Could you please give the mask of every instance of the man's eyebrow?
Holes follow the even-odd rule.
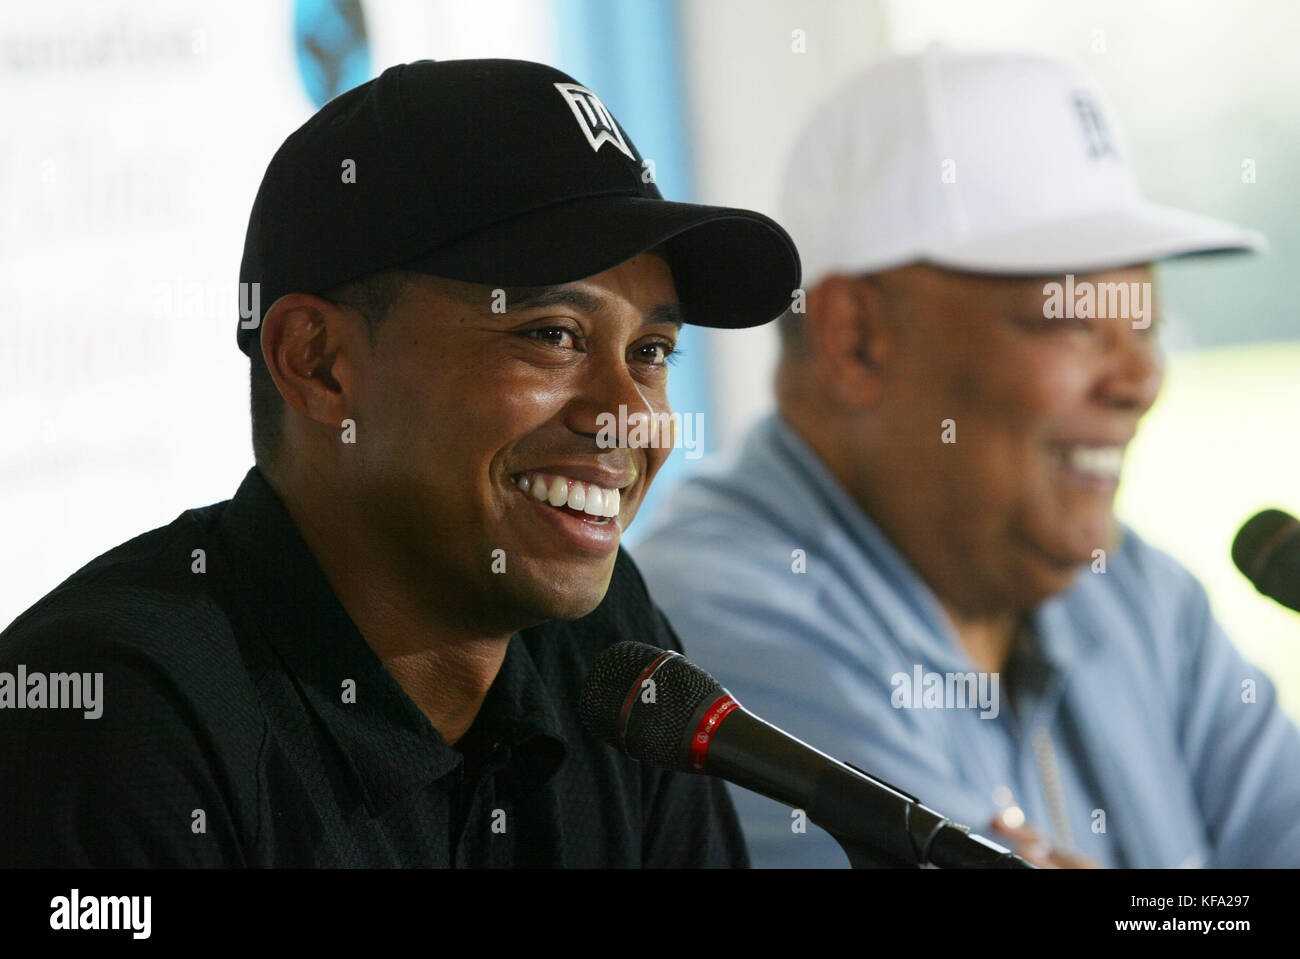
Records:
[[[564,287],[542,287],[536,288],[506,289],[506,310],[532,309],[553,306],[569,306],[585,312],[602,313],[604,304],[600,298],[576,289]]]
[[[540,288],[523,288],[512,291],[507,288],[505,300],[509,311],[544,308],[554,306],[569,306],[585,312],[599,315],[604,311],[605,303],[601,298],[580,290],[564,287],[544,287]],[[647,312],[641,325],[646,326],[658,323],[669,323],[680,329],[684,322],[680,305],[674,303],[656,306]]]
[[[658,323],[670,323],[679,331],[685,321],[679,304],[665,304],[652,309],[646,314],[642,325],[646,326]]]

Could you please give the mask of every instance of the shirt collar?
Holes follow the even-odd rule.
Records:
[[[765,443],[784,468],[795,475],[803,487],[814,492],[816,500],[836,525],[850,535],[856,548],[869,559],[874,569],[884,579],[890,593],[902,602],[932,640],[927,642],[919,636],[911,638],[921,643],[936,662],[951,661],[956,665],[968,665],[948,617],[931,589],[856,501],[850,496],[820,457],[778,411],[760,426]]]
[[[892,593],[903,599],[925,628],[925,635],[912,637],[937,664],[946,663],[964,670],[972,665],[935,593],[856,501],[852,498],[818,455],[778,411],[758,427],[760,440],[786,469],[798,475],[804,487],[812,489],[825,509],[846,529],[890,585]],[[1058,596],[1048,599],[1028,615],[1037,654],[1051,670],[1067,670],[1076,664],[1080,651],[1080,642],[1090,647],[1096,638],[1073,624],[1068,607],[1078,585]]]
[[[255,466],[250,470],[220,519],[221,532],[231,551],[231,566],[250,618],[280,658],[314,712],[340,746],[370,813],[376,815],[410,792],[449,773],[462,762],[461,752],[452,749],[382,664],[338,600],[280,498]],[[527,766],[537,775],[550,776],[563,752],[558,720],[520,635],[513,636],[502,666],[471,729],[487,730],[504,744],[522,746],[531,741]]]
[[[554,704],[522,634],[516,634],[511,640],[501,668],[473,724],[458,747],[495,749],[504,746],[517,753],[525,775],[537,784],[544,783],[557,770],[565,755],[563,728]]]

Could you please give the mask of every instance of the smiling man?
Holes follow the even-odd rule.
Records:
[[[635,147],[595,95],[549,66],[501,60],[406,63],[337,98],[288,138],[272,160],[252,209],[241,270],[240,346],[250,357],[255,463],[232,500],[193,511],[98,558],[25,613],[0,638],[0,668],[103,674],[102,717],[88,720],[82,710],[0,709],[0,865],[503,866],[728,866],[748,863],[733,808],[718,782],[641,766],[589,738],[579,724],[576,707],[589,664],[607,646],[628,639],[681,648],[619,542],[670,450],[665,446],[612,446],[599,440],[602,413],[638,420],[668,413],[668,363],[682,322],[736,328],[775,319],[799,281],[799,261],[785,232],[755,212],[665,202]]]
[[[783,208],[811,281],[805,312],[783,318],[776,413],[756,426],[735,460],[684,484],[665,506],[665,523],[636,547],[637,562],[694,656],[750,709],[817,747],[865,769],[1043,866],[1300,866],[1300,738],[1266,675],[1243,660],[1215,621],[1203,588],[1188,571],[1115,521],[1113,503],[1125,450],[1158,392],[1162,374],[1148,264],[1168,256],[1261,246],[1252,232],[1142,200],[1097,92],[1075,72],[1042,57],[933,50],[883,60],[837,91],[809,120],[789,163]],[[845,865],[832,838],[765,799],[734,793],[756,865]]]

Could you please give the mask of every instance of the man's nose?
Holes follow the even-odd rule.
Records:
[[[1104,386],[1105,397],[1111,402],[1144,413],[1151,407],[1158,395],[1164,376],[1164,358],[1153,328],[1147,329],[1134,328],[1125,320],[1123,326],[1113,331],[1108,350],[1110,362]]]
[[[566,410],[567,424],[572,431],[586,435],[609,436],[621,437],[625,432],[630,438],[647,434],[647,429],[637,430],[637,423],[651,424],[657,411],[652,398],[647,396],[645,389],[635,378],[626,362],[602,361],[591,363],[582,386]],[[615,446],[622,444],[617,439],[606,445]],[[629,446],[640,444],[628,442]]]

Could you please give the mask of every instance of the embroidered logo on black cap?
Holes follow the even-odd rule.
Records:
[[[593,150],[598,152],[603,144],[610,143],[631,159],[635,159],[611,114],[600,99],[591,90],[574,83],[554,83],[555,87],[566,100]]]

